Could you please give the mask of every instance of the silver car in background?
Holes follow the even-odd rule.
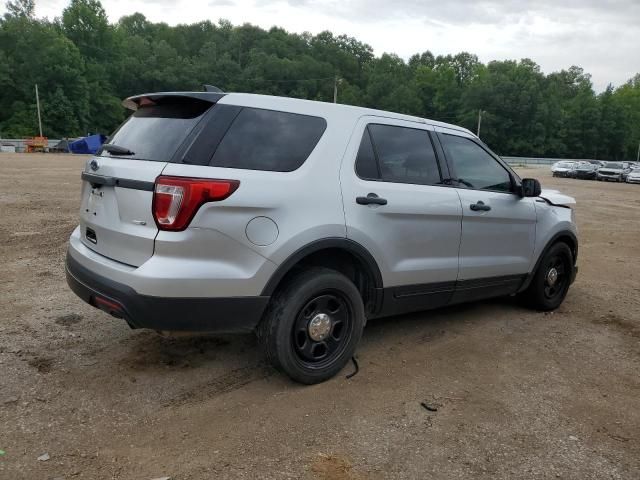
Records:
[[[625,168],[622,162],[605,162],[604,166],[598,169],[596,177],[597,181],[609,181],[622,182]]]
[[[560,161],[555,163],[551,167],[551,172],[554,177],[571,177],[574,169],[576,168],[577,162],[573,161]]]
[[[637,167],[632,168],[630,172],[627,174],[626,181],[628,183],[640,183],[640,166],[635,166]]]

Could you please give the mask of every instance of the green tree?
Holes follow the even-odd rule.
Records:
[[[376,58],[371,47],[352,37],[331,32],[292,34],[276,26],[267,30],[248,24],[234,26],[224,19],[215,24],[207,20],[179,26],[150,22],[142,13],[133,13],[110,25],[100,0],[72,0],[55,23],[34,17],[34,0],[9,0],[6,13],[0,20],[0,133],[31,137],[37,133],[34,85],[40,86],[44,134],[51,136],[72,136],[95,132],[108,133],[127,115],[120,100],[141,92],[200,89],[203,83],[213,84],[227,91],[242,91],[326,101],[333,101],[334,82],[338,79],[338,100],[342,103],[372,107],[456,123],[475,131],[479,110],[483,110],[482,139],[500,154],[584,158],[635,159],[640,137],[640,74],[617,88],[611,87],[596,95],[589,75],[577,66],[545,75],[532,60],[483,62],[469,52],[436,56],[428,50],[411,56],[408,61],[387,52]]]
[[[113,47],[114,47],[113,28],[109,25],[106,13],[99,0],[71,0],[70,4],[63,12],[61,22],[62,29],[67,38],[71,40],[86,58],[99,60],[108,60],[114,56]]]
[[[37,119],[35,113],[35,101],[34,86],[38,84],[43,105],[60,89],[70,102],[73,113],[68,122],[57,123],[59,118],[49,120],[55,113],[43,108],[42,115],[44,135],[56,133],[53,129],[66,130],[67,135],[81,134],[88,121],[89,88],[85,78],[84,61],[77,47],[53,25],[43,21],[32,21],[24,17],[9,17],[0,22],[0,59],[2,59],[0,70],[0,131],[21,132],[25,135],[32,136],[37,134]]]
[[[34,19],[35,9],[35,0],[11,0],[6,3],[7,14],[4,14],[8,17],[21,17],[30,19]]]

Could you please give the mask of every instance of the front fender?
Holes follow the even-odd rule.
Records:
[[[577,249],[578,239],[578,233],[574,218],[574,213],[571,208],[564,206],[558,206],[550,204],[545,200],[539,199],[534,203],[536,210],[536,236],[534,252],[530,265],[530,272],[535,271],[535,267],[547,247],[557,239],[565,235],[569,237],[574,241]]]
[[[546,252],[554,243],[563,238],[569,239],[573,243],[574,265],[577,263],[578,245],[578,233],[574,218],[574,213],[572,209],[567,207],[552,205],[541,199],[535,202],[537,219],[536,232],[536,241],[527,279],[522,286],[520,291],[525,290],[528,286],[539,265],[540,262]]]

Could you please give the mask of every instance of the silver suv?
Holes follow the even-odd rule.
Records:
[[[201,92],[171,92],[134,96],[123,102],[133,112],[84,168],[80,224],[71,235],[66,264],[68,284],[81,299],[135,327],[162,331],[257,332],[270,361],[296,381],[313,384],[334,376],[352,356],[368,319],[517,293],[535,309],[550,310],[560,306],[575,275],[578,244],[570,197],[541,189],[538,180],[522,179],[467,129],[416,117],[342,105],[260,95]]]

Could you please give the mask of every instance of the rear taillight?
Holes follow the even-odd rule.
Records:
[[[218,180],[178,177],[160,176],[156,179],[152,207],[155,222],[160,230],[177,231],[185,230],[201,205],[208,202],[220,201],[229,197],[239,186],[239,180]]]

